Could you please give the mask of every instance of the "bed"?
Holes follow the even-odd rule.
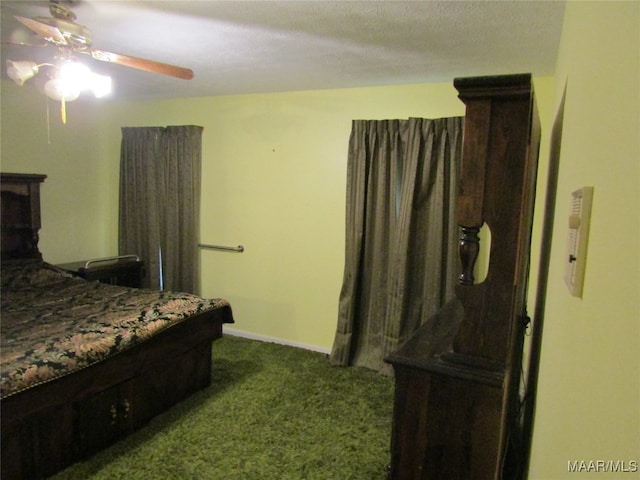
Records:
[[[205,299],[185,293],[144,290],[86,281],[43,261],[38,248],[40,221],[39,188],[45,175],[2,174],[2,204],[1,330],[0,361],[2,478],[45,478],[102,449],[143,426],[153,417],[211,384],[211,342],[221,337],[224,323],[234,323],[230,305],[224,299]]]

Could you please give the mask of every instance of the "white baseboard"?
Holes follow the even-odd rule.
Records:
[[[291,341],[275,337],[266,336],[249,332],[238,330],[224,326],[224,334],[227,335],[261,341],[269,343],[274,343],[309,350],[329,355],[331,351],[331,349],[323,347],[296,342]]]

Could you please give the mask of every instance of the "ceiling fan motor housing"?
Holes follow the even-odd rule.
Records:
[[[42,17],[38,17],[34,20],[49,25],[58,29],[66,41],[69,46],[80,50],[89,48],[92,44],[91,32],[84,26],[70,21],[58,18]]]

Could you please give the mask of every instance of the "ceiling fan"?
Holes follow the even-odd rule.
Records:
[[[54,45],[59,51],[52,63],[38,63],[31,61],[19,61],[7,60],[7,74],[17,85],[22,85],[28,80],[36,75],[41,67],[47,67],[49,80],[44,84],[45,95],[60,102],[62,123],[66,123],[66,113],[65,102],[77,99],[83,89],[91,89],[97,97],[107,94],[111,89],[111,81],[110,77],[93,73],[84,65],[76,61],[75,54],[82,54],[90,56],[94,59],[145,71],[187,80],[192,79],[194,75],[190,69],[137,57],[110,52],[93,48],[91,32],[84,26],[75,22],[76,16],[72,10],[58,0],[50,0],[49,5],[50,17],[40,17],[30,18],[15,15],[15,18],[40,38],[41,42],[37,44],[30,44],[19,42],[2,42],[16,45],[39,46]]]
[[[16,16],[14,17],[29,29],[47,42],[56,46],[66,53],[79,53],[88,55],[97,60],[121,65],[141,70],[170,76],[182,79],[192,79],[194,75],[190,69],[137,57],[110,52],[92,48],[92,38],[91,33],[86,27],[75,22],[77,16],[70,8],[56,0],[50,0],[49,5],[50,17],[39,17],[31,18]]]

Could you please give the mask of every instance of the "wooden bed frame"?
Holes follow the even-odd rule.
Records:
[[[222,336],[222,324],[233,322],[230,307],[226,306],[196,315],[164,331],[147,341],[95,365],[5,398],[1,403],[1,476],[6,479],[41,478],[49,476],[111,444],[142,426],[155,416],[211,383],[211,343]],[[2,174],[2,258],[42,258],[37,246],[40,223],[39,185],[47,177],[43,175]]]

